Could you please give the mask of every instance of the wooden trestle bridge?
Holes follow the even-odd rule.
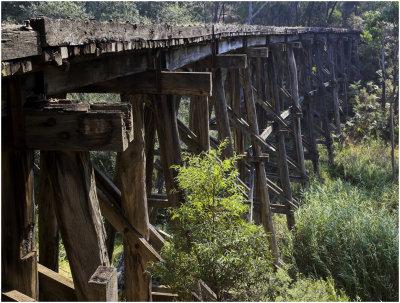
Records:
[[[216,147],[226,138],[230,141],[222,156],[244,155],[238,164],[240,178],[250,205],[249,211],[254,221],[263,225],[269,236],[271,251],[279,258],[273,222],[273,212],[286,215],[289,229],[296,223],[293,212],[299,204],[292,195],[291,182],[299,182],[306,187],[308,181],[305,160],[312,161],[314,171],[318,171],[318,144],[324,144],[333,163],[332,134],[341,135],[340,111],[347,108],[347,84],[359,77],[358,45],[360,33],[354,30],[330,28],[287,28],[243,25],[177,26],[49,19],[40,17],[26,22],[23,26],[2,26],[2,226],[2,296],[3,300],[94,301],[117,300],[117,270],[110,266],[115,230],[123,236],[124,245],[126,297],[130,301],[167,300],[175,297],[163,286],[154,286],[144,272],[147,262],[161,260],[159,252],[167,235],[153,226],[156,209],[176,206],[185,201],[174,180],[176,173],[169,166],[180,164],[182,148],[197,153]],[[115,183],[111,182],[100,170],[91,164],[89,151],[118,151]],[[66,93],[120,93],[122,102],[88,103],[66,99]],[[38,209],[38,245],[35,237],[34,150],[40,150],[40,177]],[[59,231],[69,260],[73,282],[57,273]],[[189,126],[177,118],[181,96],[190,96]],[[194,299],[213,300],[213,291],[201,282],[201,287],[193,292]],[[165,180],[166,193],[152,181],[153,170],[158,170],[159,181]],[[156,136],[159,148],[155,149]]]

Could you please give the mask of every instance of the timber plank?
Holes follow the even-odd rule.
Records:
[[[2,190],[2,201],[1,205],[2,223],[1,235],[2,247],[1,253],[2,263],[2,283],[8,286],[12,289],[23,293],[32,298],[37,299],[38,292],[35,229],[35,212],[33,174],[33,151],[19,150],[2,150],[2,165],[1,176]]]
[[[132,109],[126,108],[121,104],[112,109],[99,105],[91,106],[87,104],[66,104],[50,102],[48,105],[40,109],[25,109],[25,126],[26,144],[28,148],[43,150],[60,150],[83,151],[97,150],[122,151],[126,149],[129,141],[132,139],[132,129],[131,125],[132,117],[126,116],[126,112]]]
[[[41,50],[40,39],[38,32],[33,30],[28,31],[18,26],[19,27],[8,27],[2,28],[2,32],[1,51],[1,59],[2,61],[28,57],[39,55],[41,54]]]
[[[90,161],[89,152],[85,152],[57,151],[58,152],[46,152],[45,156],[46,160],[46,164],[53,190],[56,203],[54,206],[58,222],[60,227],[60,231],[69,261],[78,300],[87,300],[88,288],[88,280],[98,266],[102,265],[109,266],[109,261],[105,241],[105,232],[101,217],[99,203],[97,197],[93,170]]]
[[[155,262],[162,261],[161,257],[149,243],[129,222],[124,216],[119,208],[114,205],[100,189],[97,189],[97,193],[99,198],[100,206],[102,215],[110,222],[119,233],[131,243],[132,243],[134,247],[140,249],[147,256],[149,260]]]
[[[7,288],[3,287],[2,286],[1,301],[12,302],[35,302],[36,300],[16,290],[11,290]]]
[[[51,185],[45,163],[45,158],[41,151],[40,168],[39,195],[38,211],[39,213],[38,221],[39,231],[38,230],[39,242],[39,262],[48,268],[58,273],[59,264],[58,260],[59,252],[59,230],[54,208],[54,203],[55,203]],[[42,300],[41,295],[39,291],[39,299]]]
[[[95,59],[87,61],[74,63],[72,62],[68,65],[68,70],[63,70],[59,67],[53,66],[46,66],[44,69],[44,80],[48,95],[51,95],[59,93],[72,92],[76,89],[96,83],[111,80],[116,78],[146,71],[148,68],[147,54],[141,53],[134,55],[127,53],[123,53],[117,56],[96,57]]]
[[[121,101],[132,105],[134,116],[134,139],[125,151],[121,153],[118,171],[119,180],[121,185],[121,209],[126,218],[143,237],[144,239],[149,240],[150,235],[145,178],[146,166],[144,132],[144,107],[145,95],[121,95]],[[124,271],[126,296],[128,301],[151,301],[151,280],[145,273],[147,266],[148,259],[144,253],[134,247],[127,241],[125,241],[124,248],[124,260],[125,268],[130,269]]]
[[[38,264],[39,285],[39,289],[40,301],[77,301],[77,295],[76,295],[73,281],[42,265],[43,264]]]
[[[209,96],[212,94],[212,86],[211,73],[207,72],[161,72],[160,82],[161,81],[159,88],[157,85],[157,76],[155,71],[147,71],[142,73],[138,73],[130,76],[119,78],[104,82],[100,82],[86,87],[82,87],[74,90],[74,92],[95,93],[113,93],[136,94],[167,94],[186,95]]]

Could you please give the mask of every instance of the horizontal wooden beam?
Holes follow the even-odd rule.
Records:
[[[58,100],[58,102],[48,102],[44,105],[38,108],[29,108],[24,111],[25,117],[25,125],[26,147],[30,149],[45,150],[95,151],[93,150],[116,151],[122,151],[126,149],[129,143],[133,138],[131,105],[123,103],[101,103],[91,105],[87,103],[81,103],[76,100]]]
[[[206,58],[201,64],[203,64],[209,67],[222,68],[238,69],[242,69],[247,68],[247,55],[245,54],[220,54],[222,55],[218,55],[213,58],[211,56]]]
[[[1,39],[1,57],[2,61],[28,57],[39,55],[41,54],[40,37],[38,32],[24,29],[19,26],[14,26],[16,27],[2,28]]]
[[[141,53],[133,55],[127,52],[116,56],[111,56],[91,58],[92,60],[81,61],[78,57],[75,61],[71,60],[66,66],[46,66],[43,71],[45,87],[47,95],[51,95],[73,91],[78,88],[114,79],[120,77],[128,76],[136,73],[145,72],[148,68],[148,57],[146,53]]]
[[[245,155],[241,157],[241,158],[247,162],[268,162],[269,160],[269,156],[268,154],[264,154],[261,156],[253,156]]]
[[[246,49],[246,53],[248,57],[259,58],[264,58],[268,57],[269,49],[268,47],[251,47],[253,48],[248,48]]]
[[[161,72],[158,85],[157,73],[154,71],[145,71],[147,72],[140,73],[103,82],[101,82],[88,86],[78,88],[73,90],[73,92],[90,93],[102,93],[135,94],[162,94],[185,95],[211,96],[212,92],[212,78],[211,73],[207,72]]]
[[[38,263],[39,289],[39,295],[40,301],[77,301],[77,297],[75,291],[73,281],[57,273]]]

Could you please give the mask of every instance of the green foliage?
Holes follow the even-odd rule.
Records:
[[[398,301],[398,184],[394,185],[391,180],[389,150],[380,142],[370,142],[359,146],[345,145],[342,151],[336,153],[337,168],[328,170],[328,176],[338,179],[325,178],[325,184],[321,184],[317,181],[312,181],[309,190],[303,193],[302,205],[297,213],[297,219],[295,229],[286,240],[293,250],[292,255],[287,256],[287,260],[294,263],[293,267],[300,272],[312,277],[320,277],[325,278],[332,276],[337,286],[344,289],[351,298],[369,301]],[[352,182],[351,184],[343,181],[339,178]]]
[[[235,169],[235,157],[221,161],[217,158],[221,155],[221,148],[217,151],[212,151],[196,156],[185,155],[184,166],[175,168],[178,172],[177,180],[180,186],[185,192],[187,202],[176,209],[170,210],[176,223],[172,233],[172,239],[168,240],[162,251],[163,262],[150,265],[150,270],[153,277],[161,280],[179,294],[181,300],[192,300],[191,292],[198,289],[197,283],[200,278],[215,292],[219,301],[288,301],[300,299],[304,296],[306,291],[313,291],[305,296],[312,301],[330,301],[347,300],[346,295],[336,293],[332,281],[317,281],[299,278],[294,282],[283,268],[275,273],[272,266],[273,259],[269,249],[267,236],[261,227],[245,222],[243,218],[247,208],[244,203],[244,198],[236,181],[238,173]]]
[[[204,280],[215,292],[219,300],[246,300],[262,295],[256,292],[261,288],[255,286],[262,281],[267,281],[272,272],[272,259],[267,238],[261,227],[246,223],[243,219],[246,209],[244,198],[236,181],[238,174],[234,167],[235,158],[227,159],[221,162],[217,158],[221,153],[221,147],[218,152],[214,151],[197,156],[184,155],[185,163],[182,167],[174,167],[178,172],[177,182],[184,191],[188,202],[176,209],[171,209],[172,217],[177,221],[177,225],[173,232],[173,239],[168,241],[162,252],[164,262],[156,264],[152,268],[153,274],[159,277],[186,300],[191,300],[191,291],[196,290],[198,278]]]
[[[345,302],[349,301],[349,297],[342,291],[337,291],[335,288],[334,280],[329,277],[326,281],[322,279],[316,280],[309,278],[304,278],[299,275],[294,282],[283,269],[279,269],[276,275],[281,284],[277,287],[278,291],[278,295],[276,296],[275,301],[280,302]]]
[[[376,86],[370,84],[368,88],[360,88],[360,81],[350,85],[351,95],[354,97],[349,100],[353,103],[354,116],[347,121],[344,130],[345,134],[353,140],[360,141],[372,139],[385,138],[389,138],[388,122],[388,115],[387,111],[386,114],[380,110],[380,104],[378,100],[380,100],[380,92]]]

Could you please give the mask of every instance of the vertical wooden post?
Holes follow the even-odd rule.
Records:
[[[286,151],[285,144],[284,132],[281,125],[277,123],[276,138],[277,153],[278,159],[278,163],[280,175],[280,179],[282,186],[283,192],[285,197],[288,201],[292,201],[292,194],[289,176],[289,172],[288,168]],[[271,56],[268,59],[268,65],[270,85],[270,96],[272,105],[276,114],[279,116],[281,112],[281,107],[279,97],[279,93],[277,85],[277,74],[279,69],[277,65],[279,61],[277,53],[273,51]],[[288,228],[292,229],[295,224],[294,214],[292,212],[287,214],[287,220]],[[291,208],[290,204],[287,204],[288,208]]]
[[[218,137],[221,142],[228,139],[228,143],[226,147],[223,152],[223,157],[227,158],[233,156],[232,138],[230,130],[229,121],[226,104],[223,82],[221,68],[213,68],[212,71],[213,83],[213,87],[212,98],[214,103],[215,109],[216,118],[218,130]]]
[[[45,162],[45,157],[41,151],[40,168],[39,200],[38,206],[39,218],[38,217],[39,237],[39,263],[52,270],[58,273],[59,239],[59,232],[58,225],[54,208],[55,201]]]
[[[121,198],[122,210],[125,216],[140,234],[148,241],[150,233],[149,228],[146,187],[145,180],[146,161],[145,154],[144,123],[144,95],[121,95],[121,102],[130,102],[132,105],[134,129],[134,140],[130,143],[128,147],[121,155],[119,170],[119,175],[121,186]],[[125,284],[126,296],[128,301],[151,301],[151,281],[145,273],[148,260],[145,258],[137,247],[132,247],[124,240]]]
[[[232,98],[232,109],[233,113],[240,117],[241,113],[241,109],[240,86],[240,74],[239,69],[232,69],[231,72],[232,90],[231,94]],[[234,145],[236,154],[239,155],[244,154],[245,148],[245,136],[241,130],[235,125],[233,129]],[[246,171],[245,162],[239,159],[237,162],[237,166],[239,173],[239,177],[244,183],[246,178]]]
[[[88,290],[88,295],[89,301],[98,302],[114,302],[118,301],[118,285],[117,272],[116,268],[112,267],[99,266],[92,276],[88,282],[89,285]]]
[[[102,265],[109,266],[109,261],[105,241],[105,231],[102,222],[99,204],[97,197],[95,181],[93,169],[91,165],[89,152],[56,151],[58,152],[43,152],[43,156],[54,195],[54,206],[61,234],[69,262],[76,292],[78,300],[83,301],[88,300],[88,280],[98,266]]]
[[[338,40],[338,45],[339,59],[338,66],[342,74],[342,82],[343,100],[343,105],[345,114],[348,115],[347,93],[347,79],[348,77],[345,71],[345,65],[344,50],[344,46],[343,39],[341,36]]]
[[[267,184],[267,180],[264,163],[263,161],[260,161],[255,164],[256,182],[258,183],[259,195],[261,203],[261,216],[264,229],[269,235],[270,248],[274,255],[276,262],[279,262],[279,253],[276,241],[275,232],[273,224],[272,215],[270,208],[270,204]],[[249,67],[244,69],[242,73],[244,90],[244,96],[246,107],[249,127],[254,133],[259,134],[257,119],[256,109],[253,94],[251,76]],[[252,145],[255,156],[262,156],[262,150],[255,139],[252,139]]]
[[[323,69],[322,60],[322,53],[324,45],[323,41],[317,40],[316,43],[316,52],[315,56],[317,72],[317,76],[319,85],[319,89],[318,96],[320,97],[319,106],[319,110],[321,117],[322,126],[324,131],[325,141],[326,146],[328,151],[330,165],[334,164],[332,145],[333,141],[331,136],[328,117],[326,99],[325,101],[326,95],[326,89],[323,83],[323,76],[322,67]]]
[[[2,224],[2,284],[7,286],[35,299],[38,299],[37,269],[35,235],[35,207],[33,189],[33,152],[21,150],[2,150]]]
[[[189,127],[198,138],[198,142],[202,148],[202,149],[206,151],[210,149],[209,128],[209,101],[207,96],[191,96],[190,99],[189,125]],[[201,71],[201,69],[197,66],[195,66],[194,71]]]
[[[7,82],[3,83],[3,90],[7,90],[7,110],[2,112],[2,119],[3,125],[2,134],[1,205],[1,221],[2,225],[1,234],[2,247],[1,252],[2,285],[16,290],[34,299],[38,300],[38,285],[37,262],[35,231],[35,207],[34,196],[33,151],[24,150],[24,122],[22,109],[24,98],[21,81],[17,76]]]
[[[146,190],[147,194],[151,194],[153,182],[153,178],[154,156],[154,150],[156,130],[155,119],[152,109],[146,106],[144,110],[145,137],[145,145],[146,167]]]
[[[315,101],[314,96],[308,94],[312,89],[311,81],[312,65],[312,50],[311,45],[303,44],[303,51],[304,60],[302,60],[302,69],[304,73],[304,78],[305,88],[307,93],[305,96],[307,129],[310,145],[310,149],[309,151],[312,156],[313,169],[315,173],[319,174],[318,159],[318,151],[316,143],[316,138],[314,128],[314,115]]]
[[[339,110],[338,89],[337,81],[336,76],[336,50],[336,46],[334,43],[334,41],[330,41],[329,45],[328,46],[328,51],[329,71],[330,71],[333,88],[333,101],[334,115],[336,128],[336,132],[337,134],[341,135],[340,114]]]
[[[303,185],[307,185],[307,174],[305,164],[304,156],[303,143],[301,129],[301,116],[302,112],[301,107],[299,101],[298,82],[297,69],[296,63],[294,55],[293,47],[289,44],[287,48],[287,53],[288,59],[291,94],[293,101],[297,111],[293,119],[293,124],[294,138],[296,149],[298,163],[301,170],[303,181]]]
[[[190,107],[189,123],[189,127],[194,133],[197,136],[199,144],[200,144],[203,150],[210,150],[209,133],[209,116],[208,109],[209,111],[208,97],[204,96],[191,96]]]
[[[359,61],[359,57],[358,46],[360,39],[359,37],[356,37],[353,42],[354,52],[354,62],[355,66],[357,69],[357,78],[358,80],[361,79],[360,68]]]
[[[264,69],[264,63],[265,59],[260,57],[258,57],[254,60],[256,61],[255,68],[256,88],[259,97],[264,101],[266,100],[265,88]],[[267,115],[260,105],[256,103],[257,116],[258,124],[259,129],[263,129],[266,127],[267,121]]]
[[[40,175],[39,190],[38,213],[38,228],[39,250],[39,263],[52,270],[58,273],[59,266],[58,262],[59,252],[59,230],[54,207],[55,202],[47,169],[45,163],[45,157],[43,157],[43,151],[40,154]],[[49,96],[47,98],[66,99],[67,94],[65,93]],[[43,300],[40,293],[39,294],[39,299]]]
[[[153,108],[155,116],[160,150],[160,154],[164,175],[166,188],[169,202],[172,204],[177,206],[184,201],[183,194],[178,189],[175,179],[177,172],[170,167],[173,165],[179,165],[182,163],[182,159],[179,135],[174,102],[172,95],[157,95],[154,97]]]
[[[106,220],[104,226],[105,226],[106,236],[106,245],[110,263],[112,262],[112,258],[114,249],[114,245],[116,232],[115,228],[111,225],[111,223]],[[114,182],[113,182],[119,189],[120,187],[119,174],[118,169],[119,171],[119,167],[121,152],[118,152],[116,155],[115,167],[114,172]]]

